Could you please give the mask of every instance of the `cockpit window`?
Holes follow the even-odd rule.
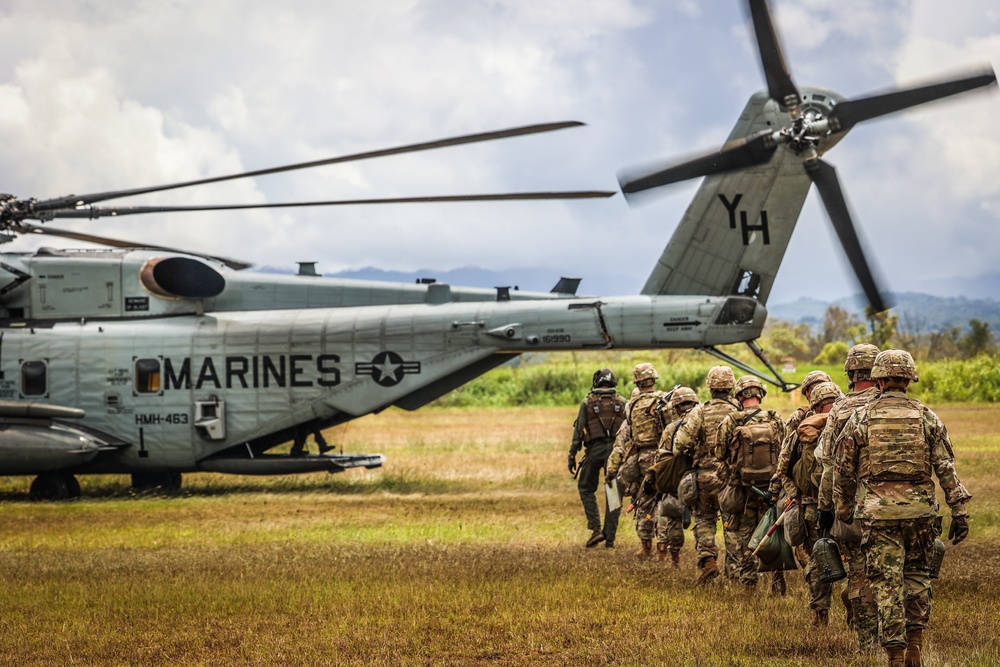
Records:
[[[722,325],[745,324],[752,322],[757,303],[753,299],[741,298],[729,298],[723,306],[716,320],[716,324]]]
[[[160,392],[161,382],[160,363],[158,359],[138,359],[135,363],[135,379],[136,391],[139,393],[156,393]]]
[[[24,361],[21,366],[21,391],[24,396],[44,396],[47,392],[47,365],[45,361]]]

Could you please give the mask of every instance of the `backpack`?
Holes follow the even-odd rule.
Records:
[[[796,448],[799,452],[798,459],[792,467],[791,475],[802,496],[816,497],[818,493],[818,486],[815,482],[819,466],[815,456],[815,449],[821,432],[827,421],[827,413],[808,416],[799,426],[796,433]]]
[[[651,467],[653,483],[658,493],[673,495],[677,495],[679,482],[682,477],[692,466],[691,458],[686,455],[675,456],[671,453],[658,461]],[[673,428],[670,440],[670,449],[672,450],[674,439],[680,426],[680,419],[667,427],[667,429]]]
[[[734,433],[737,444],[734,469],[743,486],[755,486],[762,489],[768,485],[775,472],[781,440],[781,434],[777,427],[772,413],[767,413],[768,418],[764,421],[751,421],[762,410],[758,409],[749,414],[736,429]]]
[[[660,392],[652,392],[636,398],[630,410],[630,419],[632,440],[636,448],[643,448],[658,445],[662,429],[662,417],[658,410],[660,396]]]
[[[625,418],[624,401],[617,393],[597,393],[591,392],[587,398],[586,443],[601,438],[614,438]]]

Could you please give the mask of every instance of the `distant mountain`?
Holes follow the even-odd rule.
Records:
[[[921,292],[888,293],[888,299],[893,305],[892,312],[899,316],[900,326],[921,331],[936,331],[956,326],[966,329],[970,319],[976,319],[988,323],[993,332],[1000,333],[1000,301],[991,298],[973,299],[961,297],[935,296]],[[770,317],[791,322],[801,322],[817,327],[822,325],[825,312],[829,306],[837,306],[855,314],[863,320],[865,299],[860,294],[830,302],[813,299],[802,298],[790,303],[769,305],[768,310]]]

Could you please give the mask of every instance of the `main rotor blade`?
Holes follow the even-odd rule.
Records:
[[[542,192],[409,197],[397,198],[341,200],[252,204],[186,206],[85,207],[78,209],[52,211],[44,215],[54,218],[77,218],[94,219],[98,218],[151,213],[263,209],[325,206],[449,202],[536,200],[554,200],[608,198],[617,193],[609,191],[567,191],[563,192]]]
[[[880,116],[897,112],[915,106],[986,86],[995,85],[997,80],[993,70],[989,72],[954,80],[907,89],[896,90],[863,98],[840,102],[830,113],[831,123],[837,131],[847,131],[857,124]]]
[[[578,121],[561,122],[526,126],[503,130],[468,135],[337,157],[229,175],[149,187],[81,195],[72,195],[35,202],[34,209],[40,211],[73,208],[112,199],[244,178],[310,168],[327,165],[421,151],[547,132],[585,125]]]
[[[876,312],[884,311],[888,307],[879,290],[851,217],[846,200],[834,167],[818,158],[805,163],[807,172],[819,191],[821,198],[848,259],[872,309]]]
[[[797,108],[801,102],[800,96],[792,80],[787,66],[784,60],[777,35],[769,12],[766,0],[749,0],[749,7],[770,97],[787,109]]]
[[[48,227],[43,227],[20,222],[14,230],[24,234],[37,234],[57,236],[117,248],[143,248],[154,249],[206,257],[218,261],[235,270],[247,269],[253,265],[243,261],[182,250],[170,247],[144,243],[137,243],[108,237],[104,237]]]
[[[766,130],[754,135],[727,143],[720,151],[699,157],[683,163],[645,175],[636,177],[621,175],[618,180],[625,196],[650,189],[694,178],[731,171],[767,163],[775,152],[777,144],[771,131]]]

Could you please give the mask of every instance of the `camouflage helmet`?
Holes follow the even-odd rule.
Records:
[[[847,355],[844,366],[845,375],[851,371],[862,370],[869,370],[872,368],[876,358],[881,350],[875,345],[867,343],[862,343],[856,345],[851,348]]]
[[[741,376],[735,383],[734,396],[738,399],[754,396],[758,398],[763,398],[766,394],[766,390],[760,380],[754,376],[750,375]]]
[[[814,370],[807,373],[800,385],[800,391],[803,396],[808,396],[812,388],[819,383],[827,382],[831,382],[832,378],[825,372],[820,370]]]
[[[633,370],[633,380],[637,386],[642,386],[654,383],[659,376],[654,366],[649,362],[637,364]]]
[[[872,378],[903,378],[914,382],[918,382],[918,375],[915,363],[911,355],[904,350],[890,349],[880,352],[876,357],[871,372]]]
[[[816,409],[821,403],[839,398],[843,395],[837,383],[831,382],[822,382],[814,385],[810,394],[809,400],[811,408]]]
[[[735,384],[735,375],[730,367],[721,365],[712,367],[707,374],[706,385],[709,389],[716,390],[729,390],[733,388]]]
[[[670,403],[672,408],[685,403],[698,403],[699,399],[696,392],[692,389],[688,387],[681,386],[674,390]]]
[[[592,387],[597,388],[601,387],[612,388],[617,386],[617,378],[611,370],[607,368],[602,368],[594,373],[593,378]]]

